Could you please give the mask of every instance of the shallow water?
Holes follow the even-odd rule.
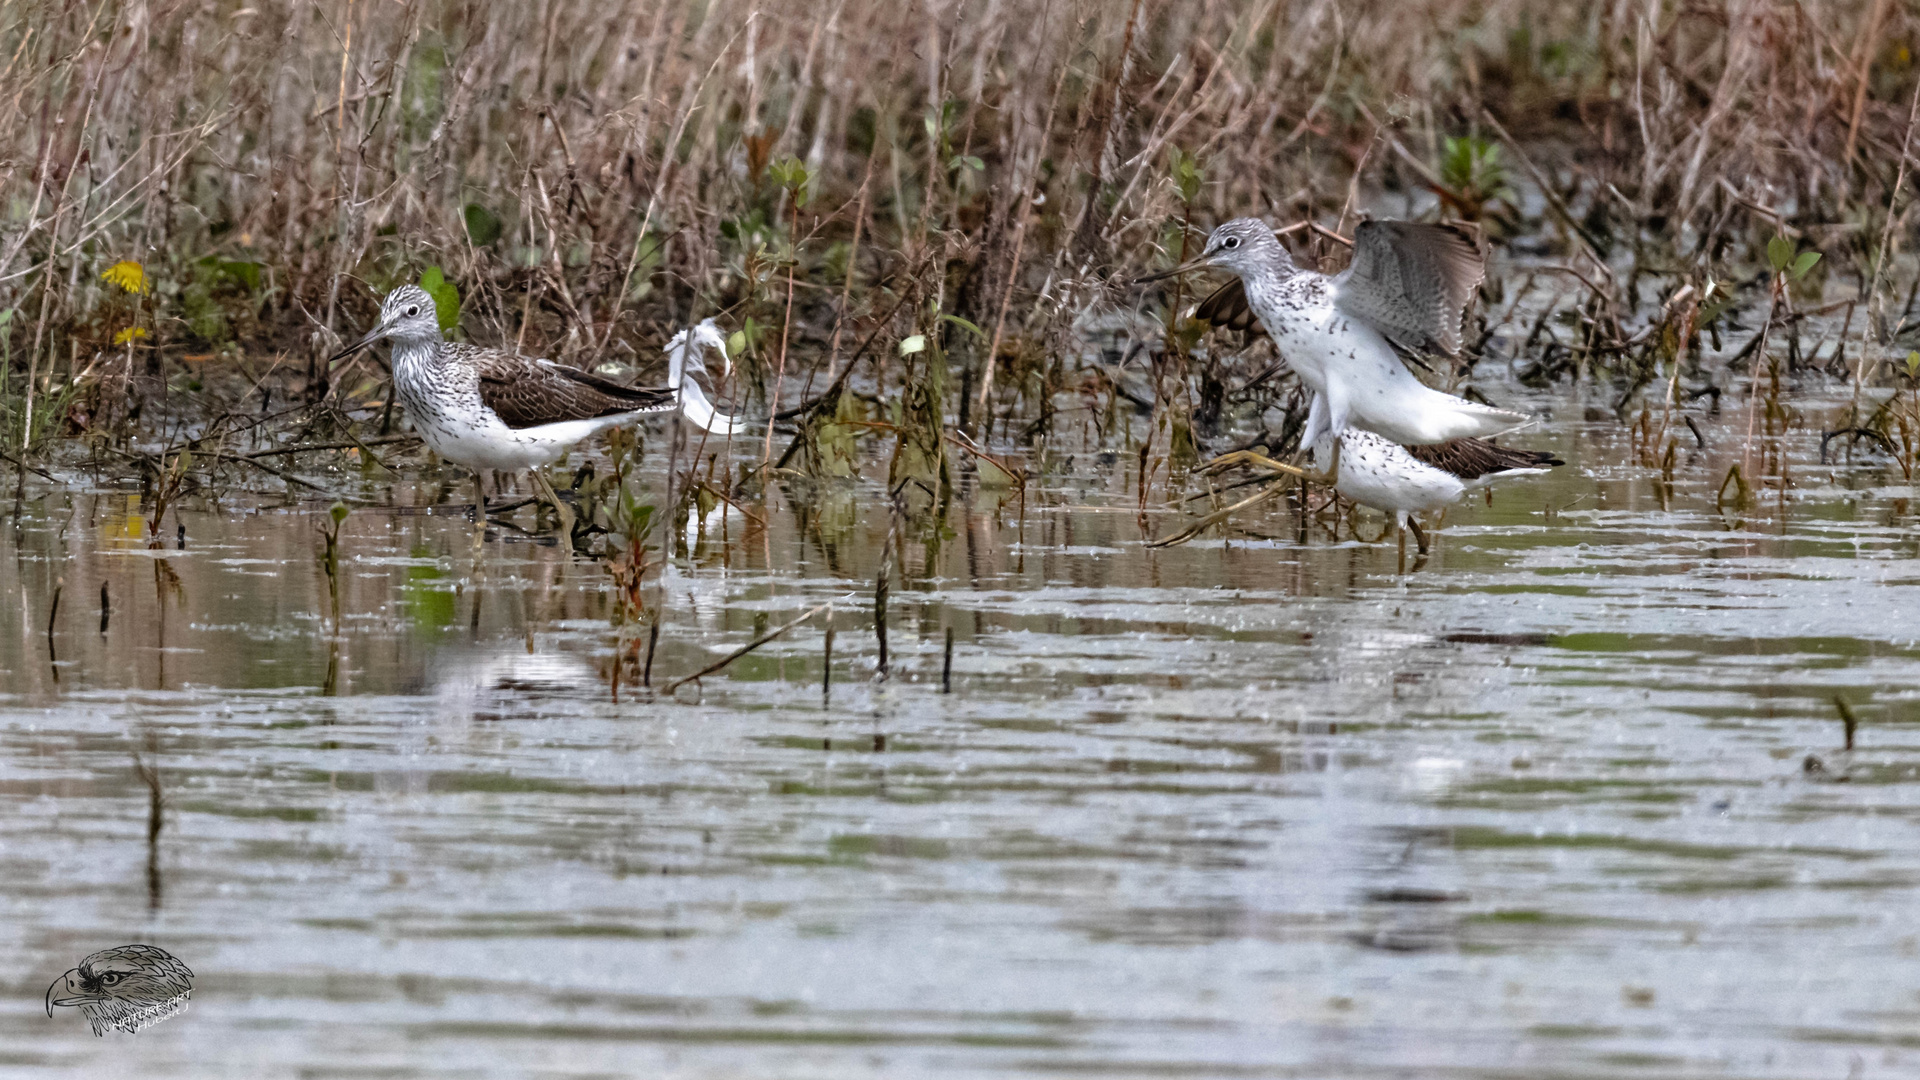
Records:
[[[1004,488],[964,491],[940,543],[906,542],[890,605],[892,678],[876,681],[871,595],[886,525],[871,484],[721,520],[665,570],[655,685],[689,673],[816,604],[834,600],[834,685],[822,706],[822,617],[668,699],[608,684],[614,640],[603,568],[509,536],[487,543],[477,567],[465,519],[417,511],[439,485],[312,469],[304,473],[369,499],[345,523],[338,621],[317,556],[327,502],[258,496],[184,505],[185,545],[148,549],[130,490],[96,482],[28,496],[0,543],[0,942],[0,1067],[36,1075],[323,1076],[1875,1077],[1920,1073],[1920,737],[1920,546],[1904,482],[1883,462],[1818,464],[1819,409],[1784,442],[1792,485],[1721,512],[1713,492],[1744,448],[1745,412],[1704,424],[1705,450],[1684,434],[1672,494],[1630,460],[1621,424],[1564,396],[1528,403],[1554,418],[1522,441],[1560,451],[1568,466],[1453,510],[1424,563],[1275,506],[1183,549],[1145,550],[1130,455],[1052,452],[1023,505]],[[73,1010],[41,1011],[45,986],[90,951],[135,940],[164,945],[197,972],[191,1011],[135,1036],[94,1037]],[[151,872],[138,754],[159,771],[168,805]],[[1857,750],[1843,753],[1836,696],[1861,718]],[[939,685],[946,630],[954,632],[952,694]],[[1157,497],[1148,534],[1179,526]]]

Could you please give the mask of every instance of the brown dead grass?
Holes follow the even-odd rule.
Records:
[[[1626,285],[1751,270],[1754,246],[1782,228],[1827,252],[1826,269],[1870,279],[1884,233],[1898,257],[1909,229],[1886,227],[1914,81],[1911,14],[1889,0],[1789,4],[1398,0],[821,0],[815,3],[350,2],[68,3],[28,0],[0,14],[1,306],[17,308],[9,348],[14,370],[45,373],[112,355],[111,334],[144,316],[153,373],[236,337],[297,375],[371,313],[376,292],[438,264],[466,293],[465,332],[576,357],[649,353],[671,327],[720,310],[771,329],[754,351],[760,372],[776,359],[793,256],[792,371],[823,369],[878,333],[880,343],[934,325],[959,349],[979,347],[925,313],[933,302],[984,327],[1006,363],[1043,363],[1049,344],[1116,272],[1155,264],[1183,212],[1167,173],[1173,147],[1198,155],[1205,171],[1195,224],[1244,213],[1338,225],[1432,187],[1447,136],[1512,137],[1504,165],[1526,197],[1510,212],[1449,190],[1447,205],[1488,214],[1490,229],[1543,234],[1572,257],[1594,248],[1623,269],[1608,302],[1629,313],[1665,290]],[[137,311],[99,273],[126,257],[145,263],[159,290]],[[241,291],[195,265],[208,255],[263,265],[261,288]],[[790,156],[808,170],[806,205],[796,208],[771,175]],[[462,217],[470,204],[501,220],[498,239],[474,245]]]

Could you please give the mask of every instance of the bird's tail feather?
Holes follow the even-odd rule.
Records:
[[[1526,414],[1455,397],[1448,404],[1456,423],[1451,428],[1448,438],[1471,437],[1489,437],[1513,432],[1534,424],[1536,419]]]

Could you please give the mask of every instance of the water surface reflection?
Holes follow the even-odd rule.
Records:
[[[0,539],[0,673],[0,932],[9,948],[0,1064],[89,1075],[684,1076],[1894,1076],[1919,1062],[1920,746],[1909,720],[1920,692],[1920,545],[1902,487],[1871,465],[1820,467],[1815,435],[1787,440],[1795,486],[1745,511],[1716,509],[1713,490],[1742,447],[1731,419],[1662,492],[1610,420],[1554,423],[1541,438],[1569,467],[1452,513],[1430,561],[1401,575],[1395,551],[1273,508],[1234,533],[1163,553],[1142,549],[1129,456],[1052,453],[1021,518],[1005,490],[967,491],[940,535],[909,537],[892,600],[892,679],[877,683],[868,599],[886,528],[866,486],[773,506],[766,529],[711,530],[664,571],[656,682],[693,671],[813,605],[835,599],[835,688],[821,707],[824,620],[811,621],[669,701],[609,689],[614,644],[603,569],[534,544],[495,542],[475,567],[467,524],[453,516],[360,507],[346,522],[338,614],[316,556],[325,504],[260,497],[185,509],[186,544],[148,548],[136,498],[111,487],[29,497]],[[41,1015],[44,984],[88,951],[134,939],[164,944],[199,973],[192,1010],[129,1041]],[[155,890],[148,874],[149,797],[135,751],[166,793]],[[437,489],[401,484],[362,493],[405,509]],[[1861,717],[1857,749],[1841,751],[1836,696]],[[938,692],[947,630],[956,637],[954,694]]]

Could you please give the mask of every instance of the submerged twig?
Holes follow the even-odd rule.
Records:
[[[1287,489],[1292,477],[1281,477],[1276,479],[1266,488],[1250,497],[1205,517],[1177,533],[1161,539],[1147,542],[1146,546],[1152,548],[1164,548],[1186,543],[1208,528],[1225,520],[1240,511],[1272,498]]]
[[[770,641],[778,637],[832,605],[830,601],[814,607],[792,620],[764,634],[719,660],[696,672],[676,680],[665,687],[663,692],[671,696],[680,686],[718,671]]]

